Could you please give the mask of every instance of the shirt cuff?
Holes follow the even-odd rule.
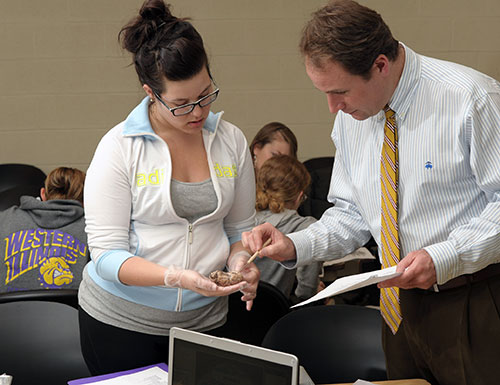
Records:
[[[290,268],[295,268],[304,265],[308,264],[312,259],[312,245],[308,236],[302,231],[300,232],[292,233],[287,235],[292,241],[295,247],[296,253],[296,260],[292,260],[288,261],[282,263],[285,267]]]
[[[121,283],[119,279],[118,274],[122,264],[128,259],[134,256],[133,254],[125,250],[111,250],[104,253],[95,261],[94,261],[96,273],[102,278],[108,281],[116,282]]]
[[[435,244],[425,247],[424,250],[428,252],[432,259],[435,267],[437,280],[437,284],[443,284],[461,274],[458,262],[458,253],[453,245],[453,243],[449,241],[445,241],[440,243]]]
[[[228,238],[230,245],[232,245],[237,242],[241,241],[242,237],[241,232],[240,234]]]

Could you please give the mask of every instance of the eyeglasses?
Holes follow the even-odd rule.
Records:
[[[195,106],[199,105],[202,108],[207,106],[214,102],[217,98],[219,93],[219,87],[216,90],[209,94],[201,98],[195,102],[185,104],[174,108],[170,108],[160,96],[157,92],[153,91],[156,98],[175,116],[181,116],[186,115],[190,113],[194,110]]]

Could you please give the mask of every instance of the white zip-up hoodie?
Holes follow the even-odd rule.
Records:
[[[252,161],[244,135],[237,127],[221,119],[222,113],[210,113],[203,129],[203,134],[212,180],[218,200],[216,211],[191,223],[175,214],[170,195],[171,161],[168,145],[153,130],[148,119],[148,97],[144,99],[125,120],[109,131],[101,140],[88,170],[84,193],[86,228],[92,261],[88,264],[88,273],[92,280],[106,291],[130,301],[163,310],[178,311],[197,309],[215,300],[215,297],[205,297],[185,289],[176,289],[161,287],[141,287],[125,285],[118,280],[118,272],[123,262],[134,255],[164,266],[174,265],[181,268],[195,270],[205,275],[226,265],[230,244],[241,239],[241,233],[254,227],[255,186]]]

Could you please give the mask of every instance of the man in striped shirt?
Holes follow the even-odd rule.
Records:
[[[307,73],[315,87],[326,94],[330,111],[336,116],[332,134],[336,155],[328,199],[334,204],[318,222],[299,232],[285,236],[267,223],[243,234],[243,245],[255,251],[271,236],[273,243],[261,250],[260,255],[286,262],[286,266],[295,267],[310,263],[313,257],[325,260],[340,258],[366,243],[372,235],[381,247],[381,152],[384,139],[385,106],[394,111],[398,135],[398,199],[397,222],[400,261],[397,266],[401,276],[379,284],[379,287],[398,287],[402,321],[393,331],[385,324],[383,331],[383,341],[387,362],[387,372],[390,379],[421,377],[434,384],[493,384],[500,375],[500,173],[500,84],[495,80],[470,68],[420,55],[394,39],[389,29],[378,13],[351,0],[337,0],[318,10],[304,30],[301,43]]]

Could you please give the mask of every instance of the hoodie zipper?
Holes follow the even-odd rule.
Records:
[[[189,223],[188,228],[188,244],[190,245],[192,244],[193,236],[193,224],[191,223]]]
[[[185,251],[186,258],[185,263],[183,267],[186,269],[188,267],[191,254],[191,245],[193,241],[193,229],[194,227],[192,223],[188,223],[188,227],[187,228],[188,232],[187,236],[186,253]],[[179,287],[178,294],[178,298],[177,302],[176,311],[181,311],[182,305],[182,294],[184,289],[180,288]]]

